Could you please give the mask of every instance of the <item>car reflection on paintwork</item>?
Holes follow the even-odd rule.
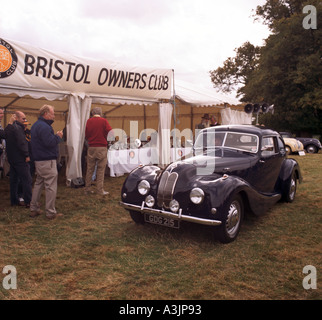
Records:
[[[140,166],[129,174],[122,187],[120,204],[129,211],[131,217],[137,223],[153,223],[175,228],[179,228],[181,221],[213,226],[214,237],[225,244],[235,240],[240,230],[244,214],[248,212],[257,215],[262,215],[278,201],[292,202],[295,198],[298,181],[302,180],[300,168],[296,160],[286,157],[285,145],[279,133],[262,127],[250,126],[219,126],[201,130],[194,144],[192,157],[171,163],[164,170],[157,166]]]

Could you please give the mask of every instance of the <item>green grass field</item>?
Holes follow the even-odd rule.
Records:
[[[49,221],[43,215],[32,220],[26,208],[10,207],[8,178],[0,180],[1,207],[0,214],[0,300],[13,299],[70,299],[141,300],[204,299],[281,300],[288,299],[295,300],[322,299],[322,270],[321,219],[322,197],[321,187],[322,175],[322,153],[301,157],[292,155],[300,164],[304,180],[298,188],[296,200],[292,203],[278,203],[264,216],[246,218],[236,242],[226,245],[213,241],[211,227],[182,223],[179,230],[152,225],[136,225],[127,212],[119,206],[120,190],[125,177],[105,177],[105,189],[110,191],[110,195],[105,198],[96,195],[86,196],[82,189],[66,188],[63,173],[60,177],[56,206],[58,211],[64,213],[64,217]],[[307,264],[317,268],[317,289],[304,289],[302,283],[305,276],[303,269]],[[15,266],[17,273],[17,289],[4,289],[3,284],[4,277],[3,268],[8,265]]]

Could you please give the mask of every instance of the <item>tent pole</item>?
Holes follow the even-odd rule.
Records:
[[[110,113],[116,110],[116,109],[120,109],[118,108],[122,107],[122,104],[121,104],[117,106],[108,111],[104,112],[104,116],[105,116]]]
[[[7,124],[7,108],[9,107],[18,100],[21,98],[19,97],[17,97],[14,99],[9,103],[5,106],[3,107],[4,111],[4,125],[6,128]]]
[[[146,129],[146,105],[145,104],[143,105],[144,109],[144,129]]]
[[[175,152],[174,154],[176,154],[176,124],[176,105],[175,98],[176,100],[175,86],[174,69],[173,71],[173,113],[174,129],[173,143],[174,152]],[[171,144],[170,146],[170,155],[171,153]]]
[[[190,115],[191,120],[190,127],[191,125],[191,130],[193,133],[193,106],[191,106],[191,117]]]

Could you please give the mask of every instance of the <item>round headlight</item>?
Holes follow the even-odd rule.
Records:
[[[152,208],[154,206],[155,202],[155,200],[153,196],[149,195],[148,195],[145,200],[146,205],[150,208]]]
[[[179,202],[173,199],[173,201],[172,199],[169,205],[171,211],[173,212],[177,212],[179,210],[180,206],[179,207]]]
[[[139,183],[138,188],[138,190],[141,195],[145,195],[149,192],[150,188],[150,185],[148,181],[144,180],[143,180]]]
[[[194,204],[198,204],[202,203],[202,202],[204,199],[204,193],[202,189],[199,188],[195,188],[191,190],[190,195],[190,199]]]

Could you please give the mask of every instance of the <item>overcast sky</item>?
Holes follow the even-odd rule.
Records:
[[[0,22],[0,37],[9,40],[21,41],[41,48],[89,58],[111,60],[134,66],[165,68],[175,69],[175,78],[206,87],[212,87],[208,71],[218,68],[229,57],[234,56],[234,49],[240,47],[244,42],[249,41],[255,45],[263,45],[263,39],[267,38],[269,34],[267,27],[258,22],[254,22],[253,13],[257,6],[267,2],[263,0],[111,0],[0,0],[1,15]]]

